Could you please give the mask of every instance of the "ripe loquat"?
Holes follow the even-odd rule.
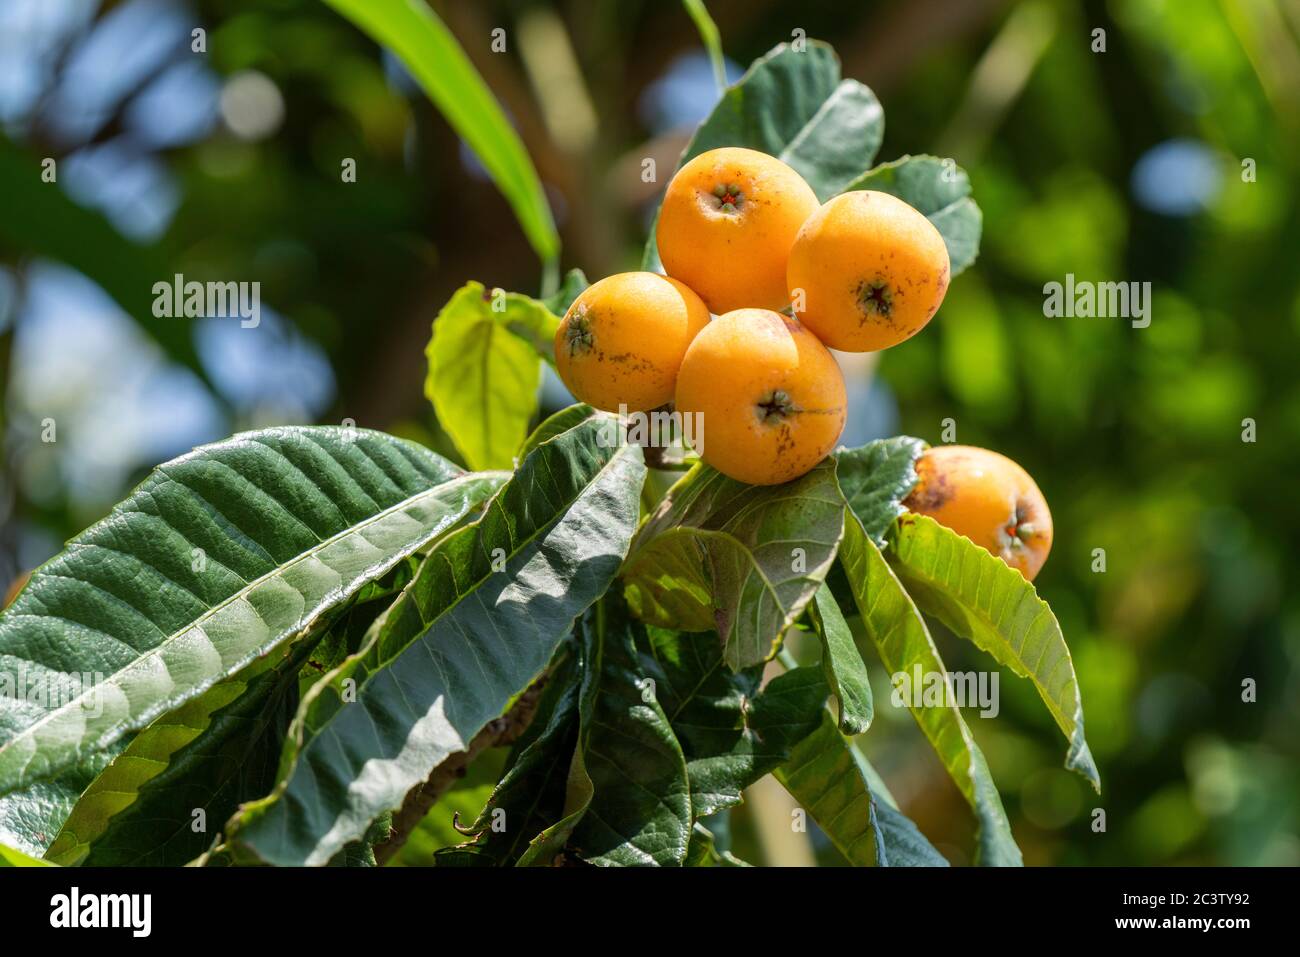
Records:
[[[1044,497],[1032,478],[1017,463],[994,451],[969,446],[945,445],[929,448],[917,461],[918,484],[903,504],[908,510],[928,516],[993,553],[1032,582],[1048,556],[1053,540],[1052,518]]]
[[[659,255],[667,273],[689,284],[716,314],[750,306],[778,310],[788,305],[785,282],[787,258],[801,225],[817,208],[817,196],[797,172],[775,157],[747,148],[720,148],[703,153],[686,163],[670,181],[660,212],[656,234]]]
[[[683,360],[677,382],[675,405],[679,414],[698,416],[694,429],[696,449],[704,461],[731,478],[758,486],[788,482],[808,472],[834,448],[846,420],[846,392],[843,378],[835,359],[816,337],[795,320],[766,309],[740,309],[718,317],[694,339]]]
[[[797,317],[829,347],[854,352],[882,350],[902,342],[922,329],[939,309],[950,280],[950,261],[944,241],[936,227],[919,211],[892,195],[875,191],[849,191],[830,200],[810,216],[799,231],[788,260],[787,287]]]
[[[672,400],[678,369],[690,342],[709,322],[709,310],[694,292],[679,280],[647,272],[613,274],[591,285],[575,299],[555,333],[556,368],[565,385],[580,400],[600,409],[617,412],[623,404],[628,412],[650,410]]]

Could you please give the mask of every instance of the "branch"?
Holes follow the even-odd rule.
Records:
[[[426,780],[408,793],[401,807],[394,815],[388,837],[373,847],[376,863],[382,866],[395,855],[442,795],[452,788],[467,772],[468,767],[482,752],[491,748],[512,745],[527,729],[535,715],[548,674],[544,674],[525,690],[507,713],[489,722],[471,741],[466,750],[452,755],[436,767]]]

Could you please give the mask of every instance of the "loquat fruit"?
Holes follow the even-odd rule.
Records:
[[[903,504],[908,510],[928,516],[991,552],[1032,582],[1046,560],[1053,541],[1052,518],[1044,497],[1030,475],[1013,460],[991,450],[968,446],[945,445],[929,448],[917,461],[918,484]]]
[[[848,191],[826,202],[804,222],[789,254],[786,285],[796,316],[830,348],[857,352],[882,350],[902,342],[922,329],[939,309],[950,280],[950,261],[944,241],[936,227],[918,210],[892,195],[875,191]]]
[[[787,259],[800,227],[819,204],[810,186],[790,166],[763,152],[742,148],[718,148],[687,161],[668,184],[655,231],[659,254],[667,274],[688,283],[717,315],[746,306],[782,310],[788,303],[785,281]]]
[[[694,415],[693,444],[704,461],[731,478],[759,486],[788,482],[808,472],[834,448],[846,421],[846,392],[843,377],[834,358],[815,336],[795,320],[765,309],[740,309],[715,318],[690,344],[678,375],[675,408],[683,416]]]
[[[629,272],[610,276],[593,283],[574,300],[555,333],[556,368],[563,382],[578,399],[604,411],[647,411],[671,401],[679,368],[690,341],[710,322],[709,309],[689,287],[675,279],[648,272]]]

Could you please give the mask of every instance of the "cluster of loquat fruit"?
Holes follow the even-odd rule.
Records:
[[[606,412],[645,412],[672,403],[677,412],[698,422],[696,449],[705,462],[731,478],[759,486],[788,482],[810,471],[834,449],[845,425],[847,401],[844,378],[829,348],[855,352],[885,350],[917,334],[937,312],[950,282],[950,263],[944,239],[928,218],[899,198],[877,191],[848,191],[821,205],[803,177],[777,158],[745,148],[718,148],[691,159],[672,177],[662,205],[655,238],[666,275],[636,271],[609,276],[588,287],[570,306],[554,337],[557,371],[575,397]],[[905,503],[981,545],[1033,580],[1052,545],[1052,519],[1042,494],[1025,470],[996,452],[963,445],[930,448],[917,463],[919,482]]]

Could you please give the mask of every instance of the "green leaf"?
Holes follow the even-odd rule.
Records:
[[[464,831],[475,836],[469,844],[462,838],[436,856],[438,866],[533,864],[549,864],[568,836],[572,825],[561,830],[555,825],[564,818],[568,776],[578,740],[578,714],[580,685],[575,656],[568,656],[551,675],[531,725],[511,751],[506,768],[481,810]]]
[[[0,694],[0,794],[50,776],[206,690],[309,625],[464,517],[501,481],[501,476],[469,475],[415,443],[367,430],[320,427],[267,429],[206,446],[161,466],[104,520],[76,537],[65,551],[37,570],[24,590],[0,616],[0,686],[48,691],[49,707],[23,693]]]
[[[50,867],[55,865],[47,861],[34,857],[14,848],[0,844],[0,868],[9,867]]]
[[[653,683],[653,692],[669,720],[686,756],[693,813],[698,818],[741,803],[743,790],[787,760],[792,745],[818,727],[827,697],[827,686],[817,668],[797,668],[776,677],[761,689],[763,670],[761,664],[735,674],[724,666],[719,642],[713,633],[687,634],[652,627],[640,644],[640,673]]]
[[[327,867],[375,867],[379,866],[375,853],[375,846],[385,840],[392,828],[392,814],[385,814],[376,819],[360,839],[348,843],[329,860]]]
[[[822,665],[826,680],[839,703],[839,728],[843,733],[852,735],[864,732],[870,725],[873,718],[873,703],[871,689],[865,663],[845,619],[828,586],[824,584],[818,591],[813,602],[809,607],[809,616],[822,644]]]
[[[691,631],[716,630],[724,642],[726,663],[735,671],[771,658],[778,640],[802,613],[831,567],[844,527],[844,503],[836,484],[834,460],[828,459],[799,479],[777,486],[753,486],[730,479],[706,465],[697,465],[671,488],[657,511],[645,520],[635,539],[624,569],[627,600],[637,616],[655,625]]]
[[[48,859],[65,866],[179,866],[201,855],[212,843],[212,833],[193,830],[193,811],[202,810],[214,833],[240,802],[264,794],[274,783],[281,741],[297,703],[297,672],[320,637],[316,636],[257,660],[235,676],[222,682],[153,722],[97,777],[80,797],[46,855]]]
[[[241,802],[262,796],[273,787],[284,734],[304,689],[321,676],[323,662],[355,652],[366,629],[394,593],[410,579],[409,560],[379,581],[366,586],[323,635],[319,627],[262,658],[147,726],[82,793],[45,856],[65,866],[179,866],[197,858],[213,844],[213,835]],[[195,832],[193,814],[201,809],[208,827]]]
[[[472,469],[509,468],[535,414],[541,371],[534,343],[511,330],[541,329],[549,323],[552,337],[557,321],[541,303],[520,294],[494,290],[490,294],[480,283],[470,282],[455,293],[434,320],[432,337],[426,350],[429,366],[424,392],[433,404],[440,422]]]
[[[715,835],[702,823],[696,822],[693,827],[685,865],[695,867],[748,867],[753,866],[736,857],[729,851],[717,849]]]
[[[248,806],[230,823],[238,849],[270,864],[320,864],[363,833],[377,817],[400,806],[406,794],[450,755],[458,752],[543,670],[576,617],[606,590],[625,553],[635,525],[645,470],[639,446],[619,445],[617,419],[593,411],[585,421],[536,448],[489,504],[483,518],[443,540],[424,563],[415,579],[371,630],[366,646],[313,688],[294,719],[281,763],[281,782],[267,799]]]
[[[943,237],[949,253],[951,274],[955,277],[973,263],[978,256],[983,214],[970,196],[971,190],[968,175],[954,161],[926,155],[908,156],[873,168],[847,186],[846,190],[875,190],[891,194],[912,205],[931,220]]]
[[[587,780],[580,790],[589,799],[567,842],[572,854],[599,866],[676,866],[684,863],[692,827],[691,788],[682,749],[651,687],[646,684],[637,657],[636,638],[644,635],[644,627],[629,620],[619,601],[602,601],[581,628],[585,653],[577,759]]]
[[[529,436],[520,447],[517,457],[521,460],[540,445],[578,425],[590,415],[590,407],[580,404],[574,404],[553,414],[541,423]]]
[[[888,564],[855,517],[849,517],[839,555],[865,630],[872,640],[883,663],[892,675],[909,674],[918,667],[923,675],[948,674],[921,616]],[[979,862],[990,865],[1020,865],[1022,860],[999,796],[984,758],[957,706],[949,702],[939,706],[908,705],[956,785],[975,812],[979,828]]]
[[[725,59],[722,51],[720,33],[703,0],[683,0],[683,5],[693,22],[708,53],[713,68],[716,84],[720,92],[726,88],[726,78]]]
[[[938,853],[909,819],[898,811],[886,797],[876,791],[872,780],[879,778],[857,749],[841,735],[829,713],[825,712],[817,729],[797,745],[789,760],[774,775],[819,825],[847,861],[856,866],[948,866],[948,862]]]
[[[855,449],[840,449],[835,454],[837,480],[847,504],[873,541],[880,546],[884,545],[886,535],[893,526],[895,519],[905,511],[901,503],[912,491],[918,481],[915,464],[927,446],[922,440],[904,436],[875,440]]]
[[[120,741],[105,750],[91,754],[83,761],[65,770],[55,778],[38,782],[0,797],[0,844],[7,844],[33,856],[43,855],[74,807],[79,797],[125,745]]]
[[[901,581],[922,611],[942,621],[953,633],[966,637],[1020,677],[1030,679],[1069,743],[1066,767],[1079,772],[1100,792],[1100,778],[1085,738],[1082,705],[1072,659],[1059,624],[1051,610],[1022,575],[995,556],[926,516],[910,514],[898,520],[886,555]]]
[[[881,105],[869,89],[853,79],[841,80],[839,59],[828,44],[809,39],[801,52],[784,43],[754,62],[742,78],[729,89],[695,133],[679,161],[678,167],[703,152],[722,147],[746,147],[776,156],[799,172],[823,202],[841,191],[870,167],[883,137],[884,121]],[[653,226],[643,256],[642,269],[661,272]]]
[[[518,298],[513,302],[507,298],[506,311],[502,317],[505,329],[517,338],[529,344],[536,356],[554,367],[555,363],[555,335],[561,319],[540,302],[518,294],[511,294]]]
[[[587,288],[589,283],[583,271],[575,268],[570,270],[565,276],[559,288],[555,293],[540,300],[549,312],[558,319],[564,316],[579,294]],[[552,332],[552,341],[547,343],[546,353],[549,357],[548,361],[554,362],[553,346],[554,326]]]
[[[474,66],[452,34],[426,3],[409,0],[326,0],[332,6],[374,40],[397,54],[453,129],[474,152],[513,209],[531,245],[544,262],[556,258],[560,243],[542,184],[522,142]]]

